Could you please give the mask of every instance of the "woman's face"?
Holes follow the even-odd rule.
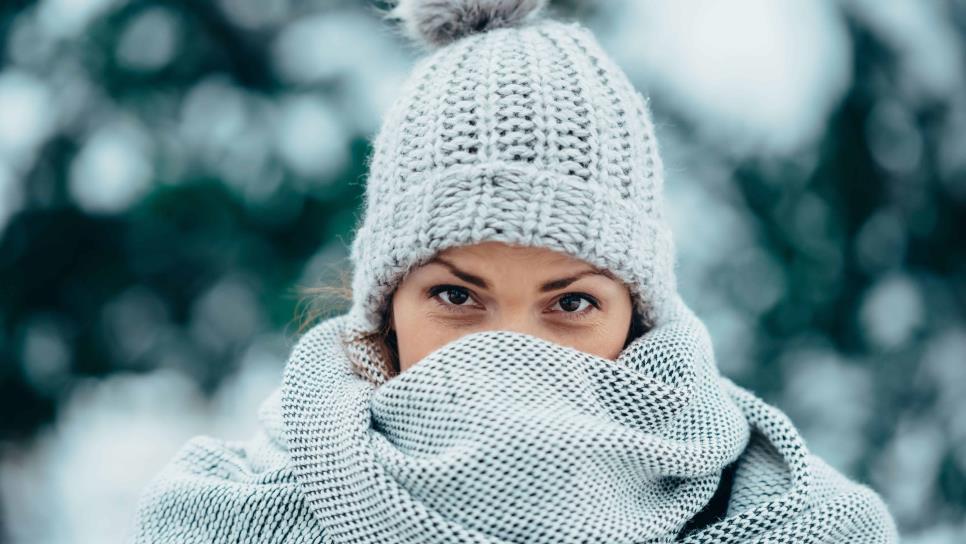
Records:
[[[396,331],[401,373],[411,367],[432,351],[466,334],[488,330],[506,330],[524,333],[612,360],[619,355],[627,338],[632,316],[631,294],[625,284],[610,273],[568,255],[544,248],[513,246],[499,242],[485,242],[476,245],[451,248],[441,252],[430,262],[411,271],[401,282],[393,296],[391,326]]]

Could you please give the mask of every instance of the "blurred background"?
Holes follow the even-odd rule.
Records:
[[[419,52],[375,15],[386,3],[358,0],[4,0],[0,5],[0,481],[0,542],[123,542],[141,489],[191,435],[204,434],[242,440],[254,429],[257,404],[278,384],[285,359],[311,309],[335,313],[346,306],[300,296],[300,288],[340,284],[365,182],[365,162],[383,114]],[[966,35],[966,2],[935,0],[668,0],[552,1],[557,16],[582,20],[652,102],[665,164],[682,295],[710,328],[722,372],[786,411],[802,431],[810,448],[840,470],[881,492],[908,543],[966,542]]]

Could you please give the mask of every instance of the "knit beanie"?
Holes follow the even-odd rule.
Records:
[[[610,271],[627,283],[636,309],[647,327],[662,323],[675,309],[674,244],[664,215],[663,171],[647,99],[639,93],[584,26],[544,16],[546,0],[399,0],[387,16],[401,21],[404,32],[429,52],[418,60],[386,114],[373,144],[362,215],[351,246],[353,300],[347,321],[360,333],[377,331],[391,293],[407,272],[447,248],[489,241],[554,249]]]

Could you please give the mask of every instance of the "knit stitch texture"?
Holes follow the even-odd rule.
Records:
[[[577,23],[542,19],[527,24],[467,36],[420,59],[387,115],[374,144],[366,190],[364,214],[351,246],[354,300],[349,319],[361,333],[377,331],[389,294],[405,273],[445,248],[492,240],[562,251],[613,272],[630,286],[637,310],[648,325],[661,319],[675,289],[673,241],[664,213],[662,165],[648,103],[601,48],[589,30]]]
[[[235,443],[200,437],[190,442],[151,486],[140,504],[137,542],[500,543],[658,542],[723,543],[770,542],[803,543],[897,543],[896,527],[880,498],[868,488],[848,480],[810,452],[787,416],[718,374],[707,331],[697,317],[675,297],[676,316],[633,341],[614,362],[526,334],[507,331],[486,331],[466,335],[432,352],[415,367],[379,387],[354,373],[343,343],[345,315],[328,319],[305,333],[292,352],[281,387],[262,407],[263,430],[249,442]],[[738,461],[726,516],[685,534],[681,530],[715,493],[724,465]]]
[[[262,406],[259,432],[247,442],[203,437],[192,439],[151,483],[138,506],[136,542],[380,543],[748,543],[896,543],[896,527],[883,502],[870,488],[850,481],[812,454],[786,415],[719,375],[708,331],[676,293],[674,246],[664,213],[662,168],[648,103],[580,24],[529,17],[539,0],[407,0],[406,13],[423,18],[409,22],[439,48],[418,62],[375,138],[362,218],[352,243],[353,301],[348,313],[318,323],[298,340],[287,363],[281,386]],[[444,345],[398,376],[389,377],[378,346],[365,334],[377,331],[390,294],[406,273],[446,248],[494,240],[557,250],[611,271],[625,281],[648,328],[612,361],[510,330],[475,332]],[[716,494],[724,474],[734,475],[721,518],[693,523]]]

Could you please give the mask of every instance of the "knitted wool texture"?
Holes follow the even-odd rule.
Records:
[[[895,524],[879,497],[868,488],[848,480],[810,452],[788,417],[718,374],[710,340],[702,322],[675,296],[671,318],[634,340],[614,362],[526,334],[507,331],[487,331],[468,334],[432,352],[413,368],[379,387],[354,373],[343,344],[347,315],[330,318],[308,331],[293,349],[281,387],[262,407],[263,429],[249,442],[225,442],[202,436],[189,442],[146,492],[140,505],[135,542],[408,543],[630,543],[679,541],[693,543],[897,543]],[[737,459],[730,499],[723,518],[687,531],[686,525],[714,495],[724,466]]]
[[[349,313],[353,329],[362,334],[377,330],[389,295],[404,274],[446,248],[488,241],[544,247],[564,252],[611,271],[628,284],[638,312],[649,326],[661,318],[675,289],[673,240],[664,216],[662,165],[648,104],[619,67],[605,54],[590,31],[581,25],[544,18],[466,36],[433,51],[418,62],[389,111],[374,142],[366,188],[364,213],[351,247],[354,301]]]
[[[528,18],[522,9],[502,16],[480,7],[446,18],[444,9],[454,4],[513,8],[511,0],[423,1],[424,19],[447,23],[429,25],[436,51],[419,62],[377,135],[366,193],[365,213],[352,246],[354,298],[349,313],[321,322],[301,337],[291,354],[281,387],[260,410],[261,429],[251,440],[238,442],[199,436],[189,442],[147,488],[138,507],[135,542],[409,543],[746,542],[896,542],[895,526],[880,498],[869,489],[845,478],[809,452],[793,425],[782,413],[719,375],[707,329],[676,294],[673,246],[663,213],[661,164],[646,101],[578,24]],[[377,330],[389,294],[407,271],[449,246],[498,241],[556,249],[612,271],[626,281],[649,328],[611,361],[526,335],[502,330],[473,333],[439,348],[401,375],[389,380],[378,346],[358,334]],[[737,464],[724,518],[692,528],[688,525],[715,493],[726,465]],[[484,28],[496,21],[500,27],[467,36],[460,25]]]

